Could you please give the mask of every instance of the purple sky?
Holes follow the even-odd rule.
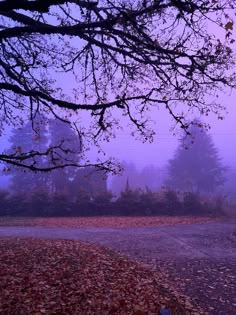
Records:
[[[106,151],[122,160],[133,161],[138,167],[142,167],[146,164],[152,164],[158,167],[163,167],[172,156],[178,144],[178,137],[173,135],[170,130],[171,124],[170,118],[167,113],[160,110],[159,112],[155,113],[156,117],[158,114],[158,121],[155,129],[157,133],[154,142],[150,144],[148,143],[143,144],[130,136],[127,131],[119,132],[118,138],[106,145]],[[219,148],[219,152],[225,163],[236,169],[236,147],[235,143],[236,133],[236,123],[235,119],[236,115],[236,103],[235,105],[236,91],[229,97],[224,96],[225,103],[227,106],[228,114],[225,114],[225,118],[223,121],[217,120],[214,116],[210,117],[205,121],[210,123],[212,127],[210,133],[212,136],[216,147]]]
[[[104,145],[105,150],[107,154],[115,157],[121,160],[125,160],[129,162],[133,162],[140,168],[147,164],[152,164],[158,167],[164,167],[169,159],[171,158],[178,144],[178,137],[173,135],[170,129],[174,124],[166,110],[156,110],[151,113],[151,115],[156,122],[154,128],[157,134],[153,143],[143,143],[130,136],[130,129],[125,126],[123,131],[119,131],[116,138]],[[210,133],[211,133],[215,144],[225,164],[236,170],[236,147],[235,143],[236,133],[236,106],[235,102],[236,98],[236,90],[231,95],[225,94],[219,94],[219,102],[226,106],[228,112],[223,115],[226,118],[222,121],[217,119],[215,115],[210,116],[204,121],[212,126]],[[217,30],[211,25],[208,29],[208,31],[214,33],[223,43],[225,34],[224,30],[217,28]],[[71,82],[63,76],[59,79],[67,93],[71,90],[71,83],[66,85],[65,82]],[[236,33],[234,29],[234,38],[236,38]],[[236,44],[234,44],[232,48],[236,49]]]
[[[139,169],[147,164],[152,164],[157,167],[163,168],[172,156],[178,144],[178,137],[173,135],[170,130],[171,126],[173,125],[167,112],[162,110],[158,111],[153,111],[152,116],[156,121],[155,130],[157,134],[153,143],[146,143],[144,144],[130,136],[130,129],[124,126],[124,131],[118,131],[117,138],[106,144],[104,144],[104,148],[107,154],[115,157],[121,160],[125,160],[129,162],[134,162]],[[215,144],[219,151],[220,155],[223,159],[224,163],[236,171],[236,147],[235,143],[236,133],[236,106],[235,102],[236,98],[236,91],[229,95],[225,95],[221,96],[220,101],[227,106],[228,114],[225,114],[225,120],[219,122],[214,116],[210,116],[207,120],[212,126],[211,133]],[[71,89],[73,85],[72,81],[66,75],[60,74],[58,81],[65,91],[71,93]],[[4,139],[0,145],[1,149],[4,145]],[[223,34],[217,34],[220,38]],[[210,30],[214,32],[211,28]]]
[[[123,132],[122,130],[118,131],[116,139],[114,139],[108,143],[104,143],[104,148],[107,154],[115,157],[122,161],[132,162],[139,168],[141,168],[147,164],[152,164],[158,168],[163,168],[172,156],[178,144],[178,136],[174,136],[170,129],[173,124],[167,111],[159,109],[152,112],[152,116],[156,123],[154,126],[156,132],[156,136],[153,143],[143,143],[130,136],[130,129],[125,126]],[[219,120],[213,115],[209,116],[205,122],[209,122],[212,128],[210,132],[222,158],[225,164],[236,170],[236,147],[235,143],[236,131],[236,123],[235,119],[236,115],[236,106],[235,102],[236,96],[236,91],[229,95],[221,95],[220,102],[227,106],[228,115],[226,112],[224,121]],[[65,84],[68,80],[65,81],[62,75],[62,79],[66,91],[69,92],[71,88],[70,84]],[[5,141],[1,141],[1,147],[3,147]]]

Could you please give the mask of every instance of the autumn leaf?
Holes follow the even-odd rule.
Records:
[[[153,217],[148,217],[56,217],[52,217],[44,218],[40,217],[36,218],[24,218],[10,217],[6,218],[0,217],[0,226],[34,226],[57,227],[95,227],[99,228],[108,227],[118,228],[127,227],[137,227],[160,226],[182,224],[202,223],[205,222],[220,221],[221,218],[204,217],[188,216],[173,216],[169,217],[165,216],[157,216]]]
[[[224,25],[226,31],[231,30],[233,30],[233,23],[234,22],[230,21],[226,23],[225,26]]]
[[[173,293],[163,286],[160,274],[152,270],[115,253],[111,255],[107,253],[108,249],[91,244],[83,243],[78,241],[41,239],[3,238],[0,242],[0,314],[20,315],[25,314],[58,314],[62,315],[73,314],[79,315],[92,314],[114,315],[127,314],[132,315],[159,314],[163,304],[175,315],[193,314],[193,312],[185,309],[183,305]]]
[[[137,227],[160,226],[182,224],[202,223],[205,222],[220,221],[220,218],[205,217],[187,216],[173,216],[169,217],[165,216],[157,216],[153,217],[148,217],[56,217],[52,217],[44,218],[40,217],[36,218],[24,218],[10,217],[6,218],[0,217],[0,226],[34,226],[57,227],[95,227],[99,228],[108,227],[118,228],[127,227]]]

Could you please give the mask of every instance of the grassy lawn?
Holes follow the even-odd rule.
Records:
[[[223,219],[221,218],[200,217],[182,216],[175,216],[171,217],[163,216],[158,217],[53,217],[45,218],[39,217],[35,218],[23,217],[0,217],[0,226],[35,226],[58,227],[111,227],[115,228],[130,227],[137,227],[160,226],[167,225],[184,224],[199,223],[213,221],[218,221]]]
[[[100,315],[115,314],[158,315],[163,304],[175,314],[202,314],[194,310],[191,305],[182,298],[177,298],[173,291],[168,288],[161,273],[155,272],[122,256],[115,253],[108,249],[90,244],[76,241],[21,238],[0,238],[0,314],[8,315],[47,314],[96,314]]]

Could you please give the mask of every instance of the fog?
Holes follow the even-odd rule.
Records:
[[[0,256],[0,314],[136,315],[141,314],[172,315],[203,314],[215,315],[236,314],[236,90],[235,55],[236,49],[236,0],[56,0],[28,0],[14,1],[0,1]]]
[[[113,140],[107,145],[105,143],[106,151],[122,160],[126,160],[128,162],[132,162],[139,168],[141,168],[148,164],[152,164],[159,167],[165,166],[168,159],[172,157],[173,153],[178,145],[179,135],[174,136],[171,130],[173,123],[167,113],[161,110],[155,112],[157,122],[155,127],[156,135],[153,143],[141,143],[129,134],[128,130],[121,132],[119,132],[117,138]],[[236,110],[235,103],[236,93],[234,93],[229,97],[225,98],[224,103],[227,104],[227,112],[225,112],[223,121],[219,120],[213,116],[203,119],[206,122],[210,124],[211,128],[208,133],[211,134],[215,144],[219,151],[224,163],[236,169],[236,147],[234,143],[236,135],[236,123],[235,125]],[[178,127],[176,127],[175,131],[179,131]]]
[[[137,171],[142,172],[147,167],[153,167],[153,172],[152,176],[156,177],[157,187],[160,187],[164,182],[167,175],[166,170],[168,162],[173,156],[180,142],[180,135],[178,127],[173,130],[173,123],[164,111],[160,110],[155,112],[155,119],[157,116],[157,124],[154,126],[156,134],[153,143],[142,143],[129,135],[128,131],[119,132],[116,138],[107,145],[105,144],[106,151],[123,161],[124,167],[124,173],[115,177],[109,176],[109,187],[117,194],[120,189],[114,187],[114,182],[119,180],[119,185],[123,185],[123,190],[128,177],[131,187],[137,188],[137,184],[130,173],[130,168],[135,167]],[[235,119],[236,115],[235,100],[236,92],[231,95],[222,97],[222,101],[227,106],[227,111],[224,115],[224,120],[218,120],[212,115],[206,119],[202,119],[211,126],[208,132],[211,136],[214,143],[218,151],[223,164],[228,168],[228,176],[236,176],[236,146],[235,146],[236,128]],[[223,193],[230,193],[231,197],[234,189],[235,182],[229,181],[221,191]],[[140,187],[148,186],[144,179],[144,183]],[[176,131],[177,135],[172,134]],[[221,192],[219,188],[218,193]]]
[[[101,144],[108,156],[113,156],[124,166],[124,170],[117,176],[109,175],[107,184],[110,189],[116,194],[125,188],[126,182],[128,178],[131,188],[141,187],[143,190],[146,186],[157,191],[163,185],[167,176],[167,169],[168,162],[173,156],[177,148],[180,143],[180,139],[183,134],[179,127],[174,125],[166,111],[160,108],[152,111],[151,115],[153,122],[150,123],[156,134],[152,143],[146,142],[144,143],[135,137],[130,135],[130,128],[124,124],[120,130],[116,134],[116,138],[110,140],[109,143],[105,142]],[[223,164],[228,168],[228,174],[232,175],[236,175],[236,150],[235,141],[236,131],[235,116],[236,112],[235,105],[235,100],[236,94],[234,91],[230,96],[222,95],[220,101],[226,106],[227,110],[224,114],[224,120],[218,120],[213,114],[206,118],[201,118],[204,122],[209,123],[210,127],[209,132],[218,151]],[[0,185],[3,189],[8,186],[10,182],[10,177],[2,173]],[[1,148],[5,149],[10,146],[8,140],[11,132],[5,130],[5,141],[1,141]],[[146,176],[143,176],[143,183],[135,181],[135,174],[132,175],[132,168],[134,168],[136,173],[144,174],[147,169]],[[234,188],[235,182],[231,180],[227,183],[222,192],[226,193],[230,191],[234,191]],[[194,113],[190,118],[194,118]],[[119,184],[113,184],[118,181]],[[114,187],[118,185],[120,188]],[[147,178],[151,176],[154,178]],[[148,184],[152,182],[153,180],[153,184]]]

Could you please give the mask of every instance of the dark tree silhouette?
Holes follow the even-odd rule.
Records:
[[[236,5],[234,0],[220,0],[216,1],[148,0],[137,1],[127,0],[102,1],[70,0],[25,0],[15,1],[5,0],[0,2],[0,85],[1,127],[20,125],[28,116],[33,120],[37,111],[73,124],[80,119],[77,129],[78,135],[83,141],[83,150],[95,145],[99,145],[100,140],[109,140],[114,133],[118,124],[117,111],[127,118],[144,141],[151,140],[154,134],[150,128],[148,110],[153,106],[166,108],[170,115],[183,129],[187,130],[188,124],[186,115],[191,107],[203,114],[213,111],[221,118],[221,106],[211,100],[225,87],[235,87],[235,75],[232,70],[234,63],[233,53],[231,49],[233,21],[229,16],[235,13]],[[49,147],[43,152],[32,151],[27,154],[0,154],[0,160],[9,163],[35,170],[47,170],[78,164],[67,161],[59,164],[52,164],[43,168],[34,163],[36,155],[53,157],[54,147]],[[114,165],[111,159],[85,163],[109,170]],[[225,30],[225,41],[218,38],[207,29],[212,25]],[[74,93],[63,91],[61,80],[69,77]],[[88,113],[91,119],[90,128],[81,127],[84,112]],[[176,105],[181,104],[181,109]]]
[[[55,148],[52,154],[51,160],[52,160],[54,165],[57,166],[63,165],[65,162],[75,164],[79,164],[81,149],[81,145],[80,140],[76,133],[70,126],[70,125],[56,119],[51,119],[48,124],[49,128],[48,127],[50,147]],[[71,166],[71,167],[55,169],[48,177],[48,181],[50,186],[50,193],[55,194],[61,194],[63,193],[68,194],[70,189],[70,182],[75,176],[75,168]]]
[[[194,138],[192,143],[190,143],[190,138],[184,139],[187,140],[186,147],[184,147],[182,142],[177,149],[173,159],[169,161],[168,169],[169,173],[169,178],[167,181],[167,185],[183,191],[202,192],[214,192],[217,187],[223,185],[225,181],[225,173],[226,169],[222,164],[217,150],[210,135],[206,131],[202,130],[197,127],[197,121],[190,127],[190,131]]]
[[[84,192],[90,197],[94,197],[102,195],[107,193],[107,177],[106,173],[100,170],[96,172],[96,168],[92,167],[85,167],[87,168],[77,170],[74,178],[72,182],[71,181],[71,186],[70,191],[75,195],[79,196],[82,192]]]
[[[111,184],[111,189],[117,197],[123,190],[124,192],[127,182],[127,177],[128,179],[130,188],[133,190],[139,189],[144,190],[147,188],[153,191],[157,191],[160,187],[162,183],[161,175],[161,170],[156,167],[152,165],[148,165],[144,166],[141,170],[138,170],[133,163],[128,163],[124,161],[122,163],[122,168],[123,170],[122,175],[117,175],[112,177]]]
[[[112,177],[111,184],[111,189],[116,196],[118,196],[123,190],[124,192],[127,182],[127,178],[129,182],[129,186],[133,189],[139,188],[141,186],[140,179],[140,174],[138,170],[134,164],[132,163],[128,163],[124,161],[122,161],[122,167],[123,171],[122,173]]]
[[[66,195],[72,197],[77,197],[81,191],[84,191],[91,197],[107,192],[107,175],[102,171],[97,170],[93,167],[87,167],[75,169],[74,167],[68,167],[64,169],[54,169],[49,175],[42,172],[31,172],[19,166],[11,166],[8,170],[7,174],[11,176],[11,183],[10,187],[12,192],[16,194],[22,194],[31,196],[42,192],[52,196],[55,195]],[[38,116],[33,120],[34,124],[32,127],[31,122],[26,123],[22,128],[13,130],[10,140],[11,147],[7,151],[10,155],[16,151],[21,153],[34,151],[38,150],[40,152],[44,150],[47,146],[54,147],[53,156],[50,157],[50,162],[57,166],[66,161],[69,163],[79,164],[81,145],[75,132],[69,125],[64,123],[59,120],[53,119],[47,120],[44,116]],[[40,156],[35,156],[35,162],[41,168],[46,168],[48,164],[48,157]],[[32,163],[28,159],[26,163]]]
[[[227,176],[223,191],[227,197],[228,197],[230,201],[232,201],[236,202],[236,173],[235,169],[231,169],[229,168],[227,172]]]
[[[9,140],[11,147],[7,150],[7,154],[15,154],[15,152],[23,155],[27,152],[43,152],[47,146],[47,134],[45,117],[41,117],[37,115],[33,122],[33,126],[30,121],[20,128],[14,129],[12,130],[12,134]],[[47,192],[48,188],[46,174],[39,172],[28,172],[23,168],[18,166],[12,165],[10,168],[6,165],[7,174],[11,176],[11,183],[10,187],[11,191],[15,194],[23,194],[26,196],[36,192]],[[38,165],[39,168],[44,168],[46,163],[44,156],[37,155],[33,158],[35,159],[34,163]],[[26,165],[31,163],[31,161],[27,159],[25,163]]]

